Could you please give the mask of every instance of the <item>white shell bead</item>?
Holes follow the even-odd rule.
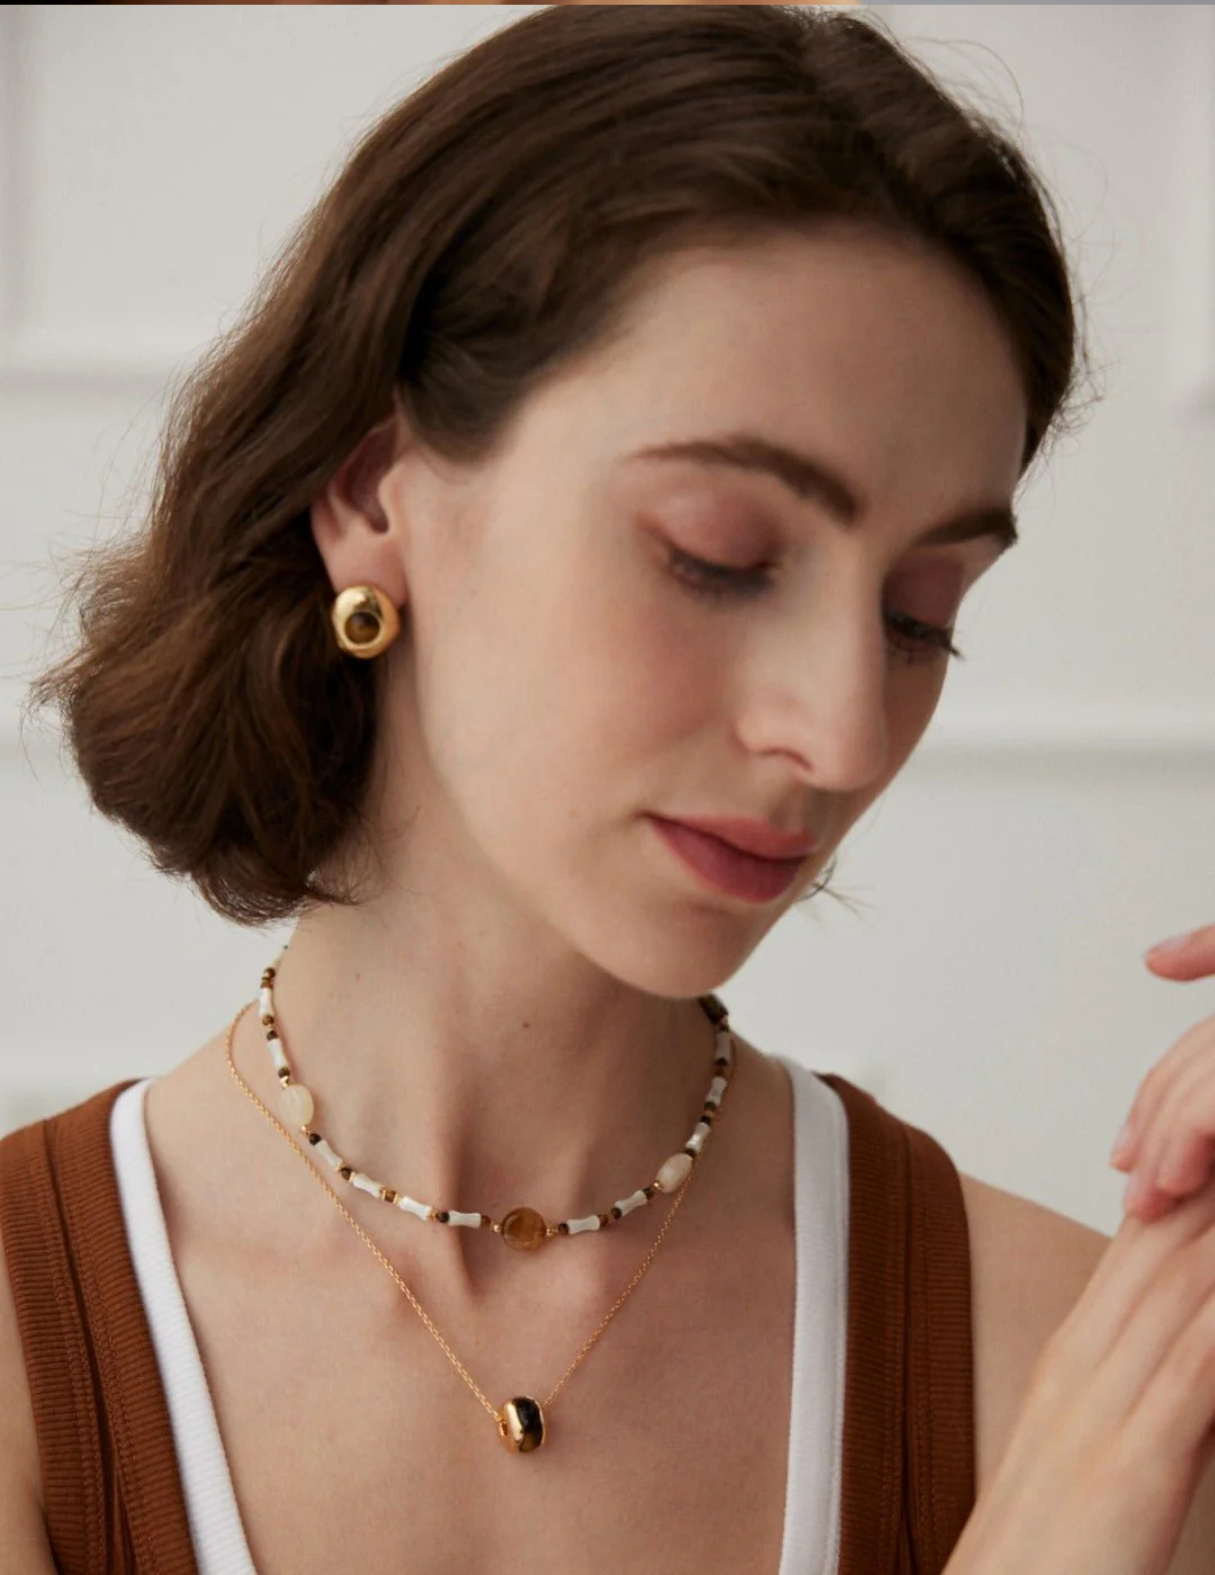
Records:
[[[657,1175],[657,1183],[663,1191],[669,1193],[678,1189],[692,1169],[693,1157],[682,1151],[671,1156],[664,1162]]]
[[[352,1185],[374,1196],[379,1197],[382,1190],[382,1186],[364,1173],[354,1171],[349,1179]]]
[[[727,1029],[719,1029],[717,1033],[716,1047],[716,1055],[726,1058],[727,1062],[732,1062],[733,1058],[732,1035]]]
[[[323,1138],[319,1137],[314,1147],[334,1170],[339,1169],[345,1162],[340,1155],[335,1152]]]
[[[262,986],[260,990],[260,1017],[274,1016],[272,987]]]
[[[645,1205],[649,1201],[643,1188],[639,1189],[627,1198],[618,1200],[615,1206],[620,1210],[622,1217],[637,1208]]]
[[[313,1097],[306,1085],[293,1083],[285,1086],[281,1091],[280,1107],[291,1124],[301,1128],[311,1124],[314,1112],[314,1104]]]
[[[447,1223],[454,1226],[480,1227],[482,1217],[479,1212],[448,1211],[448,1218]]]
[[[424,1220],[428,1220],[430,1215],[430,1207],[404,1194],[399,1194],[394,1205],[402,1210],[411,1213]]]
[[[591,1230],[598,1230],[600,1226],[598,1215],[592,1215],[581,1219],[572,1219],[567,1222],[569,1235]]]
[[[692,1148],[699,1154],[711,1130],[708,1124],[700,1122],[690,1137],[686,1146]]]
[[[706,1103],[719,1104],[727,1085],[727,1080],[719,1075],[714,1078],[710,1086],[710,1090],[706,1098]]]

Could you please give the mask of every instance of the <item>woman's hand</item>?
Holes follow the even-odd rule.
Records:
[[[1147,1222],[1158,1218],[1205,1184],[1215,1158],[1215,1019],[1212,1015],[1192,1027],[1146,1075],[1133,1102],[1127,1125],[1128,1140],[1115,1146],[1110,1163],[1119,1170],[1131,1171],[1137,1190],[1129,1182],[1124,1207],[1128,1215]],[[1148,952],[1145,959],[1157,976],[1183,982],[1215,975],[1215,924],[1193,931],[1181,944]]]
[[[1196,1492],[1215,1458],[1215,1184],[1207,1184],[1215,1147],[1215,1016],[1191,1029],[1147,1075],[1132,1108],[1130,1159],[1115,1162],[1144,1167],[1167,1198],[1130,1209],[1071,1312],[1042,1349],[1005,1451],[949,1558],[947,1575],[1167,1575]],[[1168,953],[1147,956],[1158,976],[1180,980],[1215,976],[1215,925]]]
[[[1126,1217],[1071,1311],[1042,1349],[1007,1446],[945,1566],[947,1575],[1168,1575],[1195,1495],[1215,1455],[1215,1188],[1214,1184],[1181,1201],[1166,1218],[1150,1223]]]

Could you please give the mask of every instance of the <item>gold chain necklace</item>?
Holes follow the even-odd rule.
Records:
[[[639,1269],[542,1404],[531,1396],[515,1396],[495,1408],[453,1351],[397,1270],[348,1210],[287,1129],[265,1105],[236,1069],[232,1049],[235,1032],[242,1017],[255,1003],[249,1002],[238,1012],[228,1030],[226,1042],[227,1063],[233,1078],[267,1119],[278,1130],[358,1235],[391,1275],[473,1394],[493,1419],[502,1442],[514,1453],[529,1453],[539,1448],[547,1438],[548,1424],[545,1412],[619,1309],[647,1271],[684,1198],[695,1168],[689,1170],[655,1239]],[[737,1056],[732,1056],[727,1094],[737,1073]]]

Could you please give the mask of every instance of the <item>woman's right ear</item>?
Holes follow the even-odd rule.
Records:
[[[335,471],[309,507],[311,531],[335,592],[353,584],[376,584],[399,607],[407,596],[399,522],[386,509],[381,494],[383,480],[401,451],[402,419],[396,413],[369,431]]]

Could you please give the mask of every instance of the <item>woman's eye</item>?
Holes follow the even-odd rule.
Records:
[[[739,601],[764,594],[772,584],[771,570],[766,564],[743,570],[693,556],[668,543],[668,570],[680,583],[698,597],[715,602]],[[928,624],[892,609],[886,611],[889,643],[905,660],[911,662],[941,656],[963,658],[963,653],[952,644],[953,629]]]

